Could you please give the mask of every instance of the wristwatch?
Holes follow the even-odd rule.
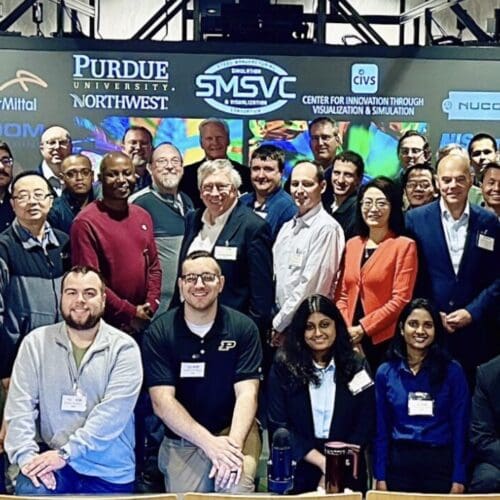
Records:
[[[58,456],[68,463],[70,460],[70,456],[69,452],[65,449],[64,448],[60,448],[59,450],[58,448]]]

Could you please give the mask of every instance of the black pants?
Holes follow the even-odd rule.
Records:
[[[436,447],[411,441],[396,441],[391,443],[386,479],[388,490],[393,491],[427,493],[449,493],[451,488],[453,468],[453,457],[451,447]]]

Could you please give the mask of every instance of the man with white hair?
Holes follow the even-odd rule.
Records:
[[[199,125],[199,129],[200,145],[205,154],[205,158],[197,162],[184,166],[184,175],[180,185],[180,190],[185,192],[193,201],[196,208],[202,208],[203,205],[198,188],[197,179],[197,171],[206,160],[226,159],[231,163],[233,167],[239,174],[241,178],[240,192],[243,193],[252,191],[249,168],[229,158],[227,154],[227,150],[230,143],[230,137],[229,128],[227,124],[224,120],[216,118],[209,118],[202,121]]]
[[[186,220],[186,231],[179,260],[183,261],[187,255],[196,250],[209,251],[220,264],[226,283],[220,297],[221,303],[238,310],[253,319],[262,333],[270,326],[271,310],[273,302],[272,240],[270,226],[249,208],[241,204],[238,199],[238,189],[241,184],[241,178],[228,159],[219,159],[205,162],[198,171],[198,185],[205,208],[189,213]]]

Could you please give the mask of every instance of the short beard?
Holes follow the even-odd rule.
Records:
[[[71,314],[62,313],[63,318],[68,326],[73,329],[78,331],[89,330],[95,327],[99,322],[102,317],[102,314],[97,316],[91,314],[84,323],[76,322],[71,318]]]

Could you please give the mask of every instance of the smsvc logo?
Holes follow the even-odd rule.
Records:
[[[356,94],[375,94],[378,90],[378,66],[375,64],[365,64],[357,63],[352,65],[351,70],[351,91]]]
[[[204,99],[207,104],[220,111],[238,115],[249,115],[269,113],[278,109],[285,105],[288,100],[297,98],[292,85],[296,83],[297,78],[288,74],[284,69],[273,63],[258,59],[243,58],[222,61],[209,67],[203,74],[197,76],[195,81],[196,87],[195,95]]]
[[[500,121],[500,92],[449,91],[447,99],[443,100],[442,105],[442,111],[448,114],[448,120],[469,120],[492,121]]]

